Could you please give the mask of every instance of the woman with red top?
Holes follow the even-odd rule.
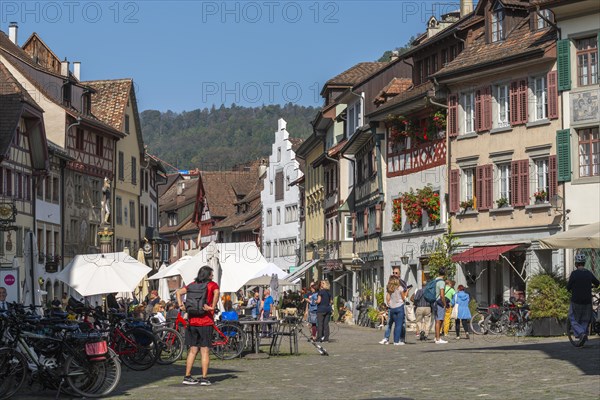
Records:
[[[219,297],[219,287],[217,283],[212,281],[213,277],[213,270],[208,266],[203,266],[199,271],[197,277],[194,282],[176,291],[177,301],[182,311],[186,312],[185,306],[180,297],[192,289],[192,285],[207,285],[206,298],[206,303],[203,307],[205,313],[200,316],[189,318],[186,333],[186,345],[190,346],[186,362],[186,372],[183,380],[183,384],[194,385],[199,383],[202,385],[209,385],[212,383],[207,379],[210,357],[210,350],[212,339],[214,320],[214,313]],[[197,354],[199,349],[201,354],[202,376],[199,380],[191,376],[191,371]]]

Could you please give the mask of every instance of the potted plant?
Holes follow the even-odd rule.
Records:
[[[413,228],[420,226],[423,210],[418,195],[411,191],[403,194],[401,198],[401,202],[407,219]]]
[[[570,301],[570,295],[566,287],[567,283],[566,280],[553,273],[542,272],[531,277],[527,286],[527,301],[530,306],[533,332],[533,336],[557,336],[566,334],[566,322]]]
[[[543,191],[538,191],[534,193],[535,203],[537,204],[545,202],[547,198],[547,192]]]
[[[474,204],[473,199],[468,199],[470,200],[462,201],[460,204],[460,206],[463,210],[463,212],[467,211],[472,210]]]
[[[507,207],[509,203],[508,199],[504,197],[502,197],[497,200],[496,199],[497,207],[498,208],[500,208]]]
[[[428,185],[428,186],[418,190],[418,197],[422,208],[427,212],[430,223],[436,225],[440,220],[440,199],[438,193],[433,191],[432,187]]]

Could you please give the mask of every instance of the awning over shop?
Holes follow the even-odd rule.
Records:
[[[481,247],[474,247],[463,252],[455,255],[451,258],[453,262],[473,262],[480,261],[497,260],[500,258],[500,254],[507,252],[520,246],[522,244],[516,244],[512,245],[489,246]]]
[[[287,275],[286,279],[292,282],[297,283],[297,282],[307,270],[316,264],[319,260],[319,259],[315,260],[311,260],[304,263],[300,265],[298,269],[288,276]]]

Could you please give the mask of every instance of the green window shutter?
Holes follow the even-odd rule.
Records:
[[[558,130],[556,135],[557,153],[558,167],[557,165],[558,173],[558,182],[567,182],[571,181],[571,168],[570,145],[570,131],[568,128],[563,130]]]
[[[558,85],[558,90],[560,91],[571,90],[570,63],[570,40],[565,39],[563,40],[557,40],[557,49]]]

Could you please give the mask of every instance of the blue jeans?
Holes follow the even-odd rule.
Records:
[[[389,310],[389,318],[384,337],[389,340],[391,332],[391,327],[394,323],[394,343],[397,343],[401,341],[405,341],[406,332],[404,323],[405,321],[405,309],[403,304],[402,306],[395,308]]]
[[[569,309],[568,315],[575,337],[580,338],[582,334],[587,334],[589,325],[592,318],[592,304],[586,304],[584,305],[571,303]]]

